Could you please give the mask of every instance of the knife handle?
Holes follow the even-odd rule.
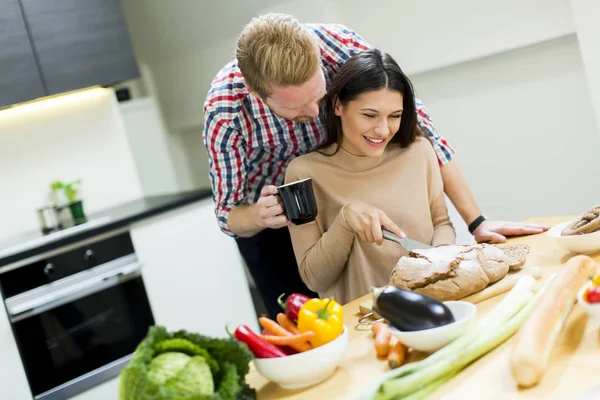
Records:
[[[388,230],[382,229],[383,237],[383,238],[397,243],[401,245],[402,245],[402,242],[400,238],[396,235]]]

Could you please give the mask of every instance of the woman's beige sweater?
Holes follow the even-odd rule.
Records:
[[[319,293],[320,297],[332,297],[344,304],[368,293],[372,287],[378,287],[388,284],[391,272],[400,257],[408,254],[400,245],[386,240],[380,245],[365,242],[356,235],[345,220],[341,211],[344,205],[359,201],[383,210],[410,238],[436,246],[455,244],[455,232],[447,213],[442,180],[438,162],[431,144],[424,138],[420,138],[408,148],[403,150],[394,144],[389,144],[383,156],[379,158],[358,157],[347,152],[341,148],[332,156],[314,152],[295,158],[289,165],[286,172],[286,183],[305,178],[312,178],[318,209],[318,215],[315,221],[300,226],[290,225],[291,237],[301,276],[310,289]],[[338,146],[333,145],[322,152],[332,154]]]

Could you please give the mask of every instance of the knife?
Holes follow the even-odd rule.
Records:
[[[397,243],[401,245],[405,250],[410,251],[421,249],[428,249],[433,247],[433,246],[426,244],[420,242],[409,238],[408,237],[404,238],[400,238],[392,232],[382,229],[384,239],[386,239]]]

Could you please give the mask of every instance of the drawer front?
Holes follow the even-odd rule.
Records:
[[[88,269],[130,254],[135,253],[129,232],[126,232],[94,242],[81,245],[61,253],[54,252],[47,257],[43,257],[29,264],[0,275],[0,285],[4,298],[10,297]]]

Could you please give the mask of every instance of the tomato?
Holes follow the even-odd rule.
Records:
[[[596,275],[593,279],[593,285],[598,286],[600,286],[600,275]]]
[[[594,286],[593,286],[588,289],[586,294],[586,298],[589,303],[600,303],[600,287]]]

